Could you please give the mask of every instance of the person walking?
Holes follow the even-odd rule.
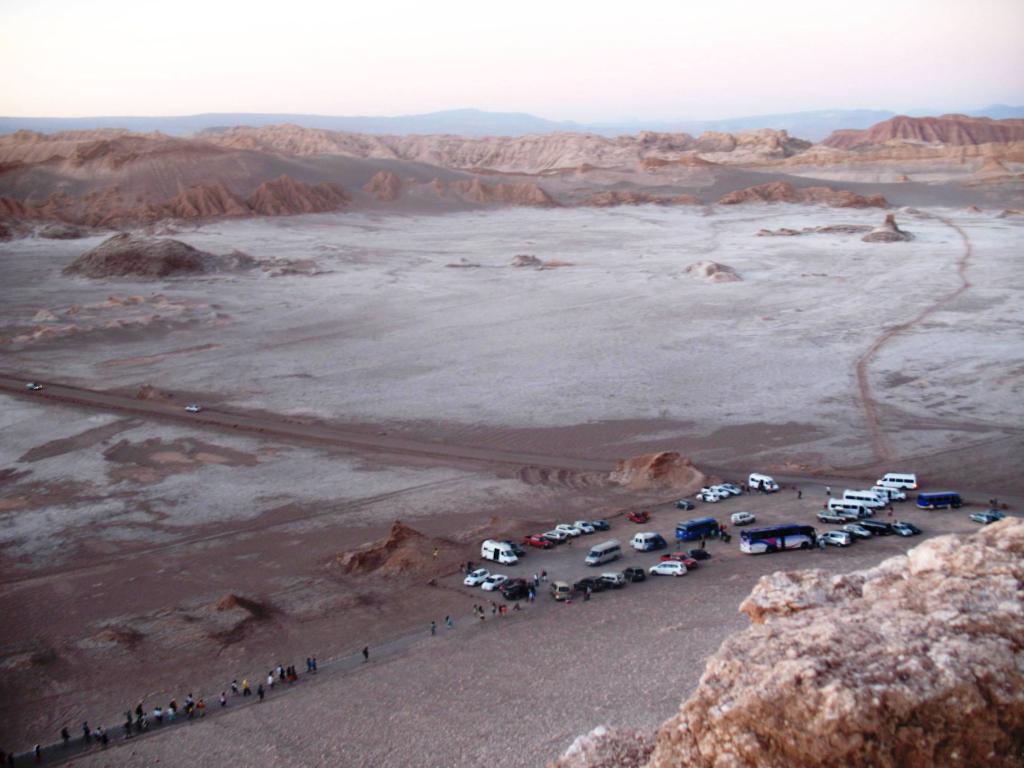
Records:
[[[275,678],[272,669],[268,674],[266,682],[268,689],[273,690],[275,683]]]
[[[438,547],[434,547],[433,550],[432,555],[433,559],[437,559],[439,555],[439,551]]]
[[[159,725],[161,725],[163,721],[163,709],[158,705],[155,706],[152,714],[155,722]]]
[[[205,716],[205,712],[206,706],[203,697],[200,697],[196,704],[196,708],[199,712],[199,716],[201,719]]]
[[[84,721],[82,725],[83,741],[86,745],[90,743],[92,738],[90,729],[87,721]]]
[[[826,497],[831,497],[831,487],[826,485],[825,492]]]
[[[37,743],[33,748],[33,754],[34,758],[37,763],[41,762],[42,756],[41,745]]]
[[[364,646],[363,651],[362,649],[363,663],[364,663],[368,662],[369,658],[369,650],[368,646]]]
[[[101,727],[100,729],[100,735],[99,739],[103,748],[105,749],[108,746],[109,740],[106,730]]]
[[[533,585],[534,587],[538,587],[540,582],[539,577],[539,575],[535,572],[533,575],[532,579]]]
[[[802,489],[798,488],[797,491],[797,498],[798,500],[802,499]]]
[[[249,684],[247,679],[243,679],[242,686],[242,696],[250,696],[252,692]]]
[[[264,702],[265,692],[263,685],[259,683],[257,690],[257,694],[260,702]]]
[[[435,636],[436,634],[436,623],[433,619],[430,623],[430,632],[431,636]]]
[[[454,625],[453,626],[453,621],[450,615],[446,615],[445,620],[445,624],[448,629],[452,629]]]
[[[312,673],[315,674],[317,673],[317,661],[315,656],[311,658],[312,664]]]
[[[226,692],[222,691],[220,694],[219,699],[220,706],[223,708],[227,706],[227,701]]]
[[[66,726],[62,728],[60,734],[64,748],[68,748],[70,739],[70,734]]]

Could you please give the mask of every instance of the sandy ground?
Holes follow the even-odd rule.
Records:
[[[965,242],[940,216],[957,223],[970,239],[969,290],[880,346],[866,372],[881,428],[899,466],[918,471],[928,485],[961,487],[977,500],[1024,493],[1018,465],[1024,442],[1020,222],[948,209],[896,213],[917,238],[909,244],[866,244],[855,235],[755,236],[763,228],[879,223],[882,213],[780,205],[726,209],[511,210],[434,216],[343,215],[210,224],[180,237],[215,253],[239,248],[259,257],[314,258],[325,274],[271,278],[264,273],[145,283],[62,278],[60,268],[95,242],[24,240],[0,245],[0,370],[130,393],[149,383],[214,407],[288,415],[423,441],[607,461],[656,449],[676,449],[738,480],[755,467],[793,476],[875,476],[879,465],[855,371],[856,360],[888,329],[906,323],[960,285]],[[906,540],[882,540],[839,552],[768,558],[723,557],[677,584],[648,584],[580,606],[539,606],[501,627],[461,631],[476,596],[455,584],[345,577],[333,566],[336,554],[382,536],[396,517],[477,557],[478,541],[496,530],[509,536],[658,500],[613,489],[582,475],[333,449],[0,396],[0,613],[7,618],[0,636],[0,710],[10,737],[25,745],[85,718],[110,721],[141,696],[163,701],[197,687],[214,695],[226,679],[315,654],[327,659],[420,627],[446,613],[462,616],[456,638],[420,645],[378,668],[321,684],[323,696],[264,706],[295,734],[311,726],[339,736],[307,747],[253,711],[194,727],[189,734],[225,731],[225,751],[253,743],[253,763],[309,764],[320,748],[344,764],[406,763],[419,747],[438,765],[477,764],[493,753],[518,755],[507,764],[532,766],[555,754],[576,734],[600,722],[652,725],[668,716],[699,676],[703,657],[742,622],[733,611],[758,574],[779,566],[861,567],[905,546]],[[684,266],[705,258],[733,266],[744,281],[712,285],[682,273]],[[186,754],[193,744],[183,735],[145,741],[136,764]],[[231,593],[260,601],[261,617],[215,607]],[[523,253],[574,265],[542,270],[508,266]],[[971,528],[960,513],[928,522],[928,532]],[[767,501],[766,514],[791,514],[792,497]],[[447,691],[452,704],[412,706]],[[810,516],[818,502],[807,498],[798,513]],[[715,578],[715,602],[699,597]]]

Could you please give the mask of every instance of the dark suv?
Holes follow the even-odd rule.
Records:
[[[875,535],[885,536],[894,534],[896,531],[894,530],[892,525],[886,522],[873,520],[861,520],[857,523]]]
[[[646,573],[643,568],[635,567],[628,567],[623,570],[623,574],[626,580],[630,582],[643,582],[646,578]]]

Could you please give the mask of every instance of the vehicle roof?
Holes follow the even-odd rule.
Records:
[[[710,523],[718,523],[713,517],[708,516],[685,521],[680,521],[676,526],[690,525]]]

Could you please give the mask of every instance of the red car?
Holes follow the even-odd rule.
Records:
[[[690,556],[685,552],[673,552],[661,556],[661,561],[674,561],[683,563],[686,567],[688,571],[698,567],[698,561]]]
[[[523,539],[523,543],[527,545],[543,549],[548,549],[553,548],[554,545],[552,541],[538,534],[528,536]]]
[[[635,511],[628,514],[627,519],[632,522],[639,524],[645,523],[650,520],[650,513],[646,511]]]

